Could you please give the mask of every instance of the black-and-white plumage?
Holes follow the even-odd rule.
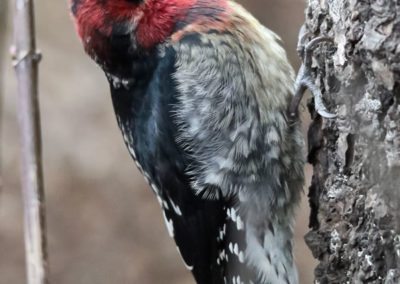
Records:
[[[293,72],[275,35],[264,27],[239,5],[229,1],[209,1],[149,0],[127,5],[125,0],[107,1],[85,0],[74,0],[78,30],[84,43],[89,39],[96,44],[86,44],[85,49],[105,71],[109,81],[116,116],[129,152],[158,198],[169,233],[175,240],[186,266],[192,271],[197,283],[291,283],[298,283],[292,252],[292,227],[294,212],[303,184],[303,142],[297,124],[289,121],[286,115],[294,84]],[[152,7],[152,17],[167,17],[161,13],[177,13],[170,30],[161,41],[152,42],[157,36],[141,35],[141,25]],[[124,4],[132,13],[119,17],[109,30],[100,28],[93,32],[89,26],[94,24],[83,16],[94,12],[90,7],[104,13],[100,21],[110,21]],[[168,29],[160,23],[164,18],[152,22],[146,24]]]

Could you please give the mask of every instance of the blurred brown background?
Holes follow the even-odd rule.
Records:
[[[185,269],[163,223],[159,206],[152,193],[132,162],[124,146],[115,121],[106,80],[99,68],[84,54],[73,29],[66,0],[36,1],[38,45],[44,56],[41,66],[40,85],[47,206],[48,233],[50,257],[51,283],[60,284],[79,284],[142,283],[146,284],[193,283],[191,276]],[[22,203],[19,184],[19,160],[15,97],[15,80],[8,54],[0,54],[4,84],[0,86],[3,94],[1,149],[3,187],[0,193],[0,284],[14,284],[25,283],[25,272],[22,219]],[[295,51],[298,30],[303,20],[304,0],[242,0],[241,3],[266,25],[281,36],[292,63],[297,69],[298,61]],[[303,241],[303,236],[307,230],[307,218],[308,212],[306,198],[304,198],[297,223],[295,251],[302,283],[312,283],[314,262]],[[9,23],[8,46],[11,39]]]

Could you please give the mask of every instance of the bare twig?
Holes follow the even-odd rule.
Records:
[[[41,284],[48,283],[47,272],[48,268],[45,229],[45,212],[43,178],[41,152],[41,142],[40,119],[38,99],[38,63],[41,57],[36,51],[33,0],[14,0],[14,30],[15,44],[12,49],[13,57],[13,61],[18,81],[18,106],[17,110],[19,118],[22,154],[22,183],[24,202],[25,236],[25,242],[27,269],[27,278],[29,284]]]
[[[2,145],[3,141],[2,137],[3,124],[2,126],[3,121],[2,117],[3,111],[3,92],[4,88],[3,81],[3,59],[5,48],[7,22],[8,6],[8,1],[1,1],[0,4],[0,194],[1,192],[3,183],[2,182],[2,149],[3,151]]]

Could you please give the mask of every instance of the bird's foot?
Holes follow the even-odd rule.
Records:
[[[312,54],[318,45],[319,44],[324,42],[333,43],[333,41],[331,38],[324,36],[317,37],[306,44],[304,43],[308,35],[305,31],[304,27],[301,28],[298,46],[298,51],[303,60],[303,62],[299,70],[295,83],[295,93],[290,105],[289,110],[289,115],[292,119],[296,116],[298,107],[303,96],[306,90],[309,89],[312,94],[314,98],[314,102],[315,108],[318,114],[325,118],[333,118],[337,116],[329,112],[325,106],[322,99],[322,94],[319,88],[315,84],[311,74],[312,62]]]

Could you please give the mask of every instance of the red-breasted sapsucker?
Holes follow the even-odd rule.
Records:
[[[292,252],[293,223],[294,213],[303,185],[303,142],[298,123],[290,120],[287,114],[288,107],[294,92],[294,73],[276,35],[264,27],[239,4],[226,0],[71,0],[71,7],[77,30],[86,51],[104,71],[111,87],[111,94],[117,120],[129,152],[160,202],[169,233],[175,240],[182,257],[198,283],[206,284],[219,283],[277,283],[296,284],[298,280]]]

